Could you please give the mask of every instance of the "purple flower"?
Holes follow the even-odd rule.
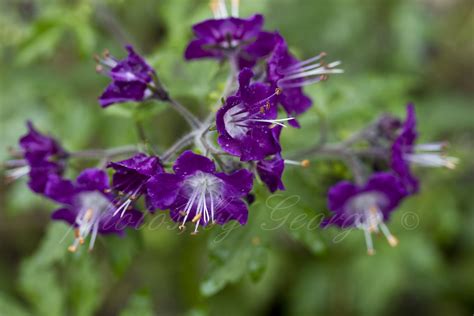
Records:
[[[279,97],[279,101],[290,117],[293,117],[303,113],[310,107],[312,103],[311,99],[304,94],[302,88],[303,86],[325,80],[329,74],[342,73],[342,70],[334,68],[341,62],[334,62],[329,64],[325,64],[320,60],[326,55],[322,53],[304,61],[299,61],[290,53],[286,42],[281,35],[276,34],[276,45],[268,61],[267,74],[267,80],[275,86],[283,90]],[[293,125],[297,125],[296,121],[293,121]]]
[[[395,173],[399,176],[406,186],[409,193],[416,193],[419,189],[419,183],[417,178],[411,173],[410,164],[413,163],[430,167],[441,167],[454,168],[459,159],[447,156],[443,153],[447,143],[435,143],[416,145],[415,143],[417,138],[415,110],[413,104],[408,104],[406,109],[407,115],[400,132],[398,136],[393,143],[391,149],[391,167]]]
[[[276,154],[272,158],[259,161],[257,164],[257,171],[260,178],[266,185],[272,193],[278,190],[285,190],[285,187],[281,179],[284,169],[284,161],[280,154]]]
[[[228,97],[224,106],[218,110],[216,117],[216,126],[219,134],[218,141],[223,150],[233,155],[240,157],[241,161],[261,160],[270,155],[275,154],[281,151],[278,139],[274,135],[272,128],[279,125],[284,125],[280,122],[291,120],[292,119],[276,119],[277,115],[277,108],[274,100],[279,91],[274,92],[269,86],[261,83],[257,83],[249,84],[253,74],[250,69],[246,68],[239,73],[240,88],[235,96]]]
[[[258,14],[246,19],[234,17],[228,17],[206,20],[197,24],[193,25],[193,30],[195,37],[188,45],[185,52],[185,59],[189,60],[205,58],[223,59],[229,57],[238,59],[241,57],[245,59],[245,56],[250,56],[253,58],[252,54],[259,51],[255,47],[249,51],[245,52],[246,48],[250,45],[255,42],[261,31],[264,21],[263,16]],[[244,52],[243,56],[239,55]]]
[[[348,181],[342,181],[331,187],[328,194],[328,208],[335,214],[324,222],[322,226],[333,225],[343,228],[354,227],[364,230],[369,255],[374,254],[373,241],[372,243],[371,233],[381,231],[386,237],[391,246],[395,246],[398,242],[396,238],[392,235],[384,223],[389,219],[390,214],[399,204],[406,195],[406,191],[401,181],[394,174],[381,172],[373,174],[364,185],[360,186],[354,184]]]
[[[285,165],[285,162],[280,153],[276,153],[273,157],[258,161],[257,166],[257,172],[260,178],[265,184],[269,190],[269,191],[273,193],[277,190],[285,190],[285,187],[281,179],[282,177]],[[274,138],[278,141],[281,133],[282,128],[281,126],[277,126],[272,130]]]
[[[261,31],[257,36],[254,42],[243,48],[239,53],[237,59],[238,69],[248,68],[252,68],[259,60],[264,58],[269,55],[274,49],[278,38],[276,33]]]
[[[29,174],[29,179],[28,184],[31,190],[37,193],[43,194],[49,174],[55,174],[59,175],[63,173],[64,169],[65,161],[68,155],[66,152],[54,138],[42,134],[35,129],[31,121],[27,121],[28,133],[20,138],[19,144],[21,149],[20,153],[23,157],[23,159],[9,161],[6,164],[12,168],[6,172],[8,180],[14,180]]]
[[[107,167],[115,170],[112,180],[112,188],[120,193],[121,199],[123,202],[116,212],[122,211],[122,216],[130,205],[142,195],[146,193],[146,183],[150,178],[158,173],[164,172],[163,168],[158,157],[152,156],[148,156],[142,153],[139,153],[128,159],[116,162],[110,162]],[[150,204],[146,195],[146,201],[150,210]]]
[[[151,178],[148,184],[148,194],[154,207],[162,210],[170,209],[171,218],[177,222],[181,222],[180,229],[184,228],[185,222],[192,221],[195,225],[194,234],[200,225],[204,226],[215,222],[221,225],[231,220],[237,220],[242,226],[247,222],[248,212],[247,206],[243,200],[252,188],[253,182],[252,173],[245,169],[241,169],[230,174],[216,172],[215,165],[210,159],[186,150],[176,161],[173,167],[174,173],[160,173]]]
[[[104,53],[104,58],[97,60],[102,64],[97,66],[97,71],[106,75],[113,80],[107,87],[103,93],[99,98],[99,102],[103,108],[116,103],[131,101],[142,101],[153,96],[153,91],[149,88],[154,85],[153,81],[153,77],[155,73],[152,67],[148,65],[144,59],[134,51],[132,46],[128,45],[125,47],[128,52],[128,56],[122,60],[118,60],[110,55],[108,52]]]
[[[131,227],[138,228],[142,222],[142,215],[139,211],[132,209],[128,210],[125,217],[114,216],[117,208],[114,204],[114,196],[110,194],[110,189],[107,175],[103,170],[93,168],[84,170],[77,178],[75,182],[61,178],[60,176],[54,174],[50,175],[46,186],[45,195],[57,202],[61,203],[63,207],[55,211],[52,215],[52,220],[64,220],[75,228],[75,242],[68,248],[72,252],[76,251],[78,246],[83,244],[86,238],[91,235],[89,246],[89,250],[92,250],[98,233],[103,234],[109,234],[113,233],[123,235],[124,231],[127,227]]]

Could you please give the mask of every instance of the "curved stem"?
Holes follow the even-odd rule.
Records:
[[[182,116],[193,129],[199,129],[202,125],[198,118],[193,114],[185,107],[180,103],[174,99],[170,97],[164,101],[166,101],[170,103],[175,110]]]
[[[194,138],[196,133],[192,132],[184,136],[172,145],[162,156],[163,163],[169,160],[176,152],[191,144]]]

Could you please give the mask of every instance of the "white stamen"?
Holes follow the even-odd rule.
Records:
[[[30,171],[30,168],[27,164],[26,166],[22,166],[17,168],[6,170],[5,173],[6,176],[8,181],[13,181],[18,179],[22,177],[27,175]]]
[[[290,121],[295,119],[293,118],[283,118],[281,119],[249,119],[249,121],[259,122],[268,123],[274,124],[277,125],[284,127],[286,127],[286,125],[280,122],[285,122]]]
[[[447,145],[445,142],[442,142],[438,143],[433,143],[414,145],[415,152],[420,151],[433,151],[438,152],[444,149]]]
[[[104,215],[111,207],[111,203],[105,196],[98,192],[85,192],[78,196],[76,203],[79,210],[76,220],[75,239],[73,244],[68,248],[70,252],[75,252],[80,244],[81,246],[87,237],[91,234],[91,238],[89,244],[89,250],[93,249],[98,233],[100,222]]]
[[[225,2],[225,0],[218,0],[218,5],[220,13],[220,17],[222,18],[226,18],[228,17],[228,13],[227,8]]]
[[[239,15],[239,0],[232,0],[231,4],[231,8],[232,16],[234,17],[238,17]]]
[[[301,61],[286,68],[285,71],[297,70],[304,66],[312,63],[319,60],[327,55],[325,54],[327,53],[320,53],[320,54],[308,59]]]
[[[213,175],[201,172],[197,172],[196,174],[187,180],[185,185],[190,193],[188,201],[183,211],[184,218],[180,227],[182,230],[193,209],[195,209],[195,214],[192,221],[195,225],[194,233],[198,233],[198,228],[201,223],[206,224],[210,222],[214,222],[215,214],[215,199],[220,197],[221,180]],[[210,205],[208,206],[208,200]]]
[[[314,76],[324,75],[333,74],[339,74],[345,72],[341,69],[333,69],[325,67],[320,67],[312,70],[296,73],[292,75],[286,76],[280,80],[279,79],[279,83],[281,82],[285,82],[296,79]]]
[[[413,154],[404,154],[404,158],[409,161],[413,163],[421,165],[427,167],[446,167],[450,169],[454,169],[458,163],[459,159],[455,157],[444,156],[439,153],[415,153]]]
[[[398,244],[398,240],[391,234],[387,226],[385,225],[383,216],[380,208],[385,206],[388,202],[385,196],[377,192],[366,192],[358,195],[351,199],[346,203],[345,208],[352,214],[348,214],[348,216],[356,216],[355,221],[356,227],[363,230],[367,248],[367,253],[371,255],[375,254],[375,250],[373,246],[372,233],[378,233],[380,230],[385,236],[390,246],[394,247]]]

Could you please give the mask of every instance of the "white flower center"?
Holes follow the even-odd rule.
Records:
[[[105,213],[113,207],[110,201],[101,193],[95,191],[82,193],[77,197],[75,202],[79,210],[75,222],[78,226],[75,230],[75,241],[68,249],[69,251],[74,252],[76,251],[78,246],[84,244],[86,238],[91,234],[91,238],[89,244],[89,250],[92,250],[98,233],[100,221]]]
[[[368,254],[371,255],[375,254],[372,238],[371,234],[381,231],[385,236],[392,247],[397,245],[398,241],[390,232],[388,228],[385,224],[381,208],[386,207],[388,203],[388,198],[381,193],[373,191],[363,193],[359,194],[347,201],[344,207],[349,216],[355,216],[355,223],[356,227],[363,230],[366,242],[367,250]]]
[[[182,224],[180,225],[180,229],[183,229],[186,222],[191,212],[195,210],[195,214],[192,220],[192,222],[196,223],[195,228],[193,233],[197,233],[201,221],[205,224],[215,221],[215,211],[221,201],[221,193],[223,184],[222,180],[211,174],[198,171],[191,177],[186,180],[185,187],[185,193],[188,200],[183,210],[181,213],[184,217]]]

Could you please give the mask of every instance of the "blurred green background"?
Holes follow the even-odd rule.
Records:
[[[473,102],[474,46],[474,2],[470,0],[389,0],[384,1],[336,0],[242,0],[241,17],[257,12],[265,13],[267,30],[280,30],[296,55],[305,59],[325,50],[331,60],[342,59],[345,73],[306,90],[315,99],[315,107],[302,118],[302,130],[286,129],[283,139],[286,154],[318,140],[318,109],[329,119],[331,142],[343,139],[384,111],[402,115],[407,101],[416,102],[422,141],[449,140],[451,152],[462,160],[457,170],[415,170],[422,179],[422,191],[402,204],[389,225],[401,244],[391,249],[381,237],[376,240],[377,256],[367,257],[361,231],[342,237],[337,229],[319,230],[311,219],[326,212],[325,192],[332,183],[349,174],[339,162],[317,161],[308,169],[289,168],[285,174],[286,192],[265,204],[265,193],[258,193],[259,201],[251,207],[248,226],[236,230],[232,225],[191,236],[177,232],[163,214],[147,219],[155,226],[129,233],[127,238],[107,237],[99,240],[93,253],[68,254],[66,249],[72,235],[62,241],[67,228],[63,223],[51,223],[48,216],[55,206],[27,190],[25,180],[0,187],[0,315],[387,315],[471,315],[474,311],[474,106]],[[191,37],[190,25],[211,16],[206,1],[94,0],[6,0],[0,2],[0,161],[8,158],[7,148],[16,145],[17,140],[25,131],[24,121],[31,118],[40,130],[58,136],[68,150],[113,147],[137,142],[134,120],[143,122],[151,142],[164,149],[185,132],[186,124],[164,104],[123,105],[101,110],[96,100],[108,80],[94,72],[93,54],[108,48],[115,56],[123,57],[122,43],[131,43],[146,56],[173,95],[203,118],[223,87],[227,69],[209,61],[185,63],[182,58],[185,45]],[[74,161],[72,174],[83,165]],[[279,210],[272,210],[280,202]]]

